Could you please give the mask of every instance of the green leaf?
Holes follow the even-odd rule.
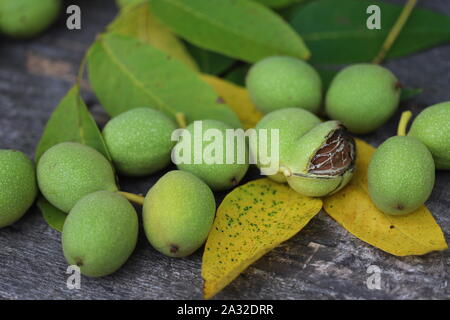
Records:
[[[248,62],[255,62],[265,57],[275,55],[287,55],[305,59],[311,55],[302,40],[282,18],[266,7],[253,1],[245,0],[226,1],[222,0],[160,0],[152,2],[153,13],[176,33],[190,42],[202,48],[210,50]]]
[[[338,6],[335,0],[316,0],[303,7],[299,8],[294,14],[291,23],[295,30],[301,35],[312,52],[311,61],[316,63],[333,64],[364,62],[369,62],[377,55],[383,42],[402,10],[402,6],[378,1],[348,0],[340,0]],[[415,8],[396,41],[388,53],[386,58],[394,58],[406,55],[450,41],[450,17],[432,11],[419,8]],[[369,30],[366,26],[366,21],[369,16],[366,12],[367,7],[372,4],[378,5],[381,10],[381,30]]]
[[[215,119],[223,121],[235,127],[241,127],[238,117],[218,96],[211,87],[200,79],[199,74],[190,69],[184,64],[147,44],[130,37],[111,33],[100,36],[90,49],[88,60],[89,78],[93,89],[101,103],[111,116],[115,116],[125,111],[139,107],[150,107],[161,111],[172,117],[180,113],[184,114],[188,122],[205,119]]]
[[[58,231],[62,232],[64,224],[67,214],[53,206],[41,195],[38,199],[37,204],[45,220],[49,226]]]
[[[79,93],[79,86],[74,86],[62,100],[52,114],[46,126],[35,153],[36,163],[45,151],[57,144],[63,142],[78,142],[89,146],[101,152],[107,159],[111,160],[108,150],[101,134],[94,120],[88,110]]]
[[[143,1],[149,1],[147,0],[116,0],[116,2],[117,6],[121,9],[124,8],[128,6],[135,5],[141,3],[145,2]]]
[[[200,68],[201,72],[214,75],[219,75],[233,65],[237,61],[231,58],[211,51],[205,50],[193,45],[188,43],[187,47],[191,55],[193,56]]]
[[[225,79],[230,81],[236,84],[241,86],[245,86],[245,79],[249,70],[250,66],[247,64],[245,64],[234,69],[225,75]]]
[[[409,99],[422,93],[423,91],[423,89],[419,88],[402,88],[400,99],[402,101]]]
[[[300,3],[306,0],[254,0],[266,6],[277,9],[283,8],[289,6],[293,4]]]
[[[291,21],[292,17],[303,7],[307,5],[308,3],[312,1],[317,1],[315,0],[303,0],[291,4],[291,5],[284,7],[276,9],[276,12],[287,21]]]
[[[181,40],[180,40],[164,25],[151,13],[149,2],[136,5],[131,5],[124,8],[108,27],[108,31],[130,36],[149,44],[184,63],[196,71],[200,70],[193,58],[189,53]]]

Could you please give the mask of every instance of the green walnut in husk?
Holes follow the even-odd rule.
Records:
[[[408,134],[408,135],[417,139],[426,145],[432,154],[437,169],[450,170],[450,102],[442,102],[424,109],[415,119]]]
[[[399,103],[401,88],[399,81],[392,72],[382,66],[371,64],[364,63],[353,65],[345,68],[336,75],[331,83],[326,95],[325,104],[327,113],[331,119],[338,120],[342,122],[350,132],[361,134],[369,133],[375,130],[385,123],[396,111]]]
[[[315,69],[306,62],[292,57],[280,56],[273,56],[262,60],[252,66],[246,78],[246,86],[252,101],[258,109],[264,113],[268,113],[277,110],[287,108],[301,108],[316,113],[319,111],[322,99],[322,84],[320,76]]]
[[[27,156],[21,152],[13,150],[0,150],[0,228],[11,225],[22,217],[33,203],[37,194],[37,187],[35,169],[34,164],[29,160]]]
[[[62,235],[62,245],[65,258],[70,265],[77,265],[83,275],[94,277],[100,277],[108,275],[119,269],[128,259],[136,246],[138,235],[138,216],[133,206],[121,195],[115,192],[103,191],[97,191],[82,198],[71,210],[65,222]]]
[[[168,166],[170,162],[171,151],[175,143],[171,139],[171,134],[176,128],[175,123],[160,111],[144,107],[130,110],[119,115],[109,121],[106,125],[103,131],[103,136],[116,168],[122,174],[128,176],[142,176],[149,175]]]
[[[146,196],[143,207],[143,224],[146,235],[149,241],[155,249],[168,256],[175,257],[184,257],[190,255],[203,245],[210,231],[214,218],[216,210],[216,205],[213,193],[208,185],[191,173],[179,170],[175,170],[167,173],[162,177],[158,181],[149,191]]]
[[[46,151],[39,160],[37,167],[37,176],[39,188],[47,200],[53,205],[64,212],[68,213],[81,198],[96,191],[106,190],[113,192],[118,191],[114,171],[108,160],[98,151],[88,146],[82,144],[70,142],[65,142],[56,145]]]
[[[342,189],[351,179],[354,171],[356,154],[354,139],[348,133],[345,127],[339,121],[327,121],[313,128],[298,140],[290,157],[286,162],[286,166],[282,170],[290,187],[299,193],[307,196],[318,197],[330,195]]]
[[[285,166],[285,161],[289,156],[298,139],[322,121],[314,114],[305,109],[297,108],[286,108],[270,112],[261,119],[256,126],[255,129],[259,134],[261,130],[267,130],[267,150],[271,150],[272,144],[271,130],[279,130],[278,144],[279,150],[279,166]],[[259,146],[254,139],[250,139],[250,152],[258,161],[257,167],[261,168],[265,168],[270,161],[270,159],[262,153],[258,156],[259,148],[263,148],[263,146]],[[279,183],[286,183],[286,178],[280,171],[276,174],[270,175],[267,177]]]
[[[0,0],[0,33],[1,33],[10,37],[21,39],[34,37],[42,32],[50,26],[57,18],[62,6],[62,0]]]
[[[422,142],[414,137],[410,136],[405,136],[407,123],[412,115],[410,111],[406,111],[402,115],[398,128],[398,135],[388,139],[380,145],[372,157],[368,170],[368,189],[371,199],[378,209],[385,213],[393,215],[402,215],[410,213],[420,208],[430,196],[435,182],[435,165],[432,154]]]

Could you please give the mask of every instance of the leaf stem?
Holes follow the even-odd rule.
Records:
[[[131,202],[142,206],[144,203],[145,198],[142,196],[131,193],[120,191],[118,192],[128,200]]]
[[[83,79],[85,67],[86,65],[89,52],[89,50],[84,56],[81,62],[78,72],[76,82],[79,88],[80,86],[81,88],[81,83]]]
[[[179,127],[182,128],[186,128],[187,125],[185,115],[182,113],[176,113],[175,115],[176,121]]]
[[[397,131],[397,135],[400,136],[406,136],[406,128],[412,116],[412,112],[410,111],[406,111],[402,113],[399,123]]]
[[[373,63],[377,64],[381,63],[392,46],[400,33],[403,27],[407,21],[415,6],[418,0],[409,0],[404,7],[397,20],[390,31],[383,44],[377,56],[373,59]]]
[[[281,166],[280,167],[278,173],[279,173],[283,174],[286,178],[292,176],[292,174],[291,169],[290,171],[287,167]]]
[[[224,78],[226,76],[231,72],[242,66],[246,65],[245,64],[239,61],[236,61],[233,63],[227,68],[219,74],[219,75],[220,78]]]

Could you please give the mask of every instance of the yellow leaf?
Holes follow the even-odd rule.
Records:
[[[384,251],[397,256],[420,255],[437,250],[444,250],[448,248],[442,231],[427,208],[423,206],[411,214],[400,216],[387,215],[377,209],[371,200],[368,193],[367,178],[368,165],[374,152],[375,148],[361,140],[357,139],[357,159],[356,163],[357,169],[354,177],[347,187],[336,194],[324,199],[324,208],[327,213],[352,234],[364,241]]]
[[[262,118],[263,114],[257,110],[251,101],[248,93],[246,89],[232,83],[210,75],[202,75],[203,80],[210,84],[224,101],[228,105],[234,110],[243,124],[245,129],[252,128],[256,125],[258,121]]]
[[[124,7],[116,18],[108,27],[108,31],[130,36],[137,38],[142,41],[149,44],[158,49],[166,53],[184,63],[196,71],[200,70],[199,69],[195,61],[190,55],[182,42],[164,25],[152,15],[149,3],[139,3],[136,5],[129,5]]]
[[[276,183],[266,178],[250,182],[235,189],[227,195],[218,209],[217,215],[205,246],[202,267],[202,276],[204,280],[204,298],[211,298],[231,282],[250,265],[272,249],[293,236],[301,230],[322,208],[322,203],[321,199],[302,196],[285,185]]]

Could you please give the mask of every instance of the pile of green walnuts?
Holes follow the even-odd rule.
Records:
[[[149,190],[145,198],[120,191],[115,175],[136,177],[150,175],[170,165],[173,151],[178,142],[172,140],[172,133],[178,128],[174,121],[162,112],[146,107],[140,107],[121,114],[110,120],[103,129],[103,137],[112,159],[112,164],[103,154],[88,146],[73,142],[60,143],[47,150],[41,157],[36,166],[20,151],[0,150],[0,227],[8,226],[20,219],[33,203],[39,190],[52,205],[68,214],[62,233],[62,248],[68,264],[79,266],[83,274],[95,277],[108,275],[120,268],[127,260],[135,248],[138,236],[138,214],[129,201],[140,202],[143,206],[143,226],[148,240],[154,248],[166,255],[174,257],[184,257],[196,251],[206,240],[214,219],[216,207],[213,191],[228,190],[238,185],[248,170],[249,164],[230,164],[180,163],[177,170],[169,171]],[[254,64],[247,77],[247,87],[254,104],[266,114],[256,126],[256,130],[279,129],[279,171],[268,177],[280,183],[286,183],[302,195],[320,197],[332,194],[343,188],[352,178],[356,153],[354,140],[349,133],[368,133],[382,125],[397,109],[400,95],[398,81],[390,71],[378,65],[360,64],[347,67],[337,74],[326,93],[324,110],[332,120],[322,122],[315,113],[320,112],[322,97],[322,87],[320,78],[312,67],[303,61],[288,57],[271,57]],[[407,136],[396,136],[385,141],[374,154],[368,170],[369,193],[376,206],[386,214],[406,214],[415,210],[427,200],[433,187],[436,168],[450,169],[450,139],[449,135],[450,101],[428,107],[417,116]],[[232,127],[220,121],[204,119],[202,123],[204,129],[216,129],[223,133]],[[184,128],[192,134],[192,145],[203,144],[203,138],[193,134],[193,123]],[[249,143],[248,153],[257,153],[257,146]],[[258,167],[264,168],[264,159],[259,159]],[[224,144],[224,160],[228,150]]]
[[[376,130],[392,117],[398,108],[401,90],[400,82],[387,68],[373,64],[357,64],[344,68],[334,77],[323,99],[321,80],[316,71],[306,62],[294,58],[284,57],[270,57],[259,62],[252,67],[247,77],[247,87],[253,102],[259,109],[267,114],[257,125],[258,129],[280,128],[281,132],[280,153],[280,165],[281,169],[277,175],[271,176],[275,181],[282,182],[287,181],[294,190],[309,196],[325,196],[340,190],[350,179],[354,168],[353,161],[355,156],[351,139],[345,139],[345,134],[341,132],[340,142],[335,130],[342,127],[355,134],[367,134]],[[408,134],[402,133],[385,141],[375,153],[369,166],[368,177],[369,194],[375,205],[384,213],[396,215],[411,213],[420,207],[429,197],[433,189],[435,178],[435,169],[450,170],[450,102],[443,102],[427,108],[416,117]],[[312,113],[320,113],[323,104],[326,115],[335,121],[322,122]]]
[[[168,256],[183,257],[195,252],[205,241],[213,223],[216,209],[214,191],[229,190],[238,185],[248,171],[249,164],[231,163],[214,164],[194,163],[177,163],[178,170],[169,171],[149,190],[145,198],[120,191],[115,175],[136,177],[147,176],[166,168],[171,164],[172,152],[177,146],[171,135],[178,128],[173,119],[159,111],[137,105],[137,108],[121,114],[109,121],[103,130],[103,136],[112,161],[91,147],[73,142],[60,143],[47,150],[36,165],[21,152],[12,150],[0,150],[0,228],[8,226],[20,219],[34,202],[39,191],[55,207],[67,214],[62,234],[62,245],[64,256],[69,264],[78,266],[83,274],[94,277],[104,276],[114,272],[126,262],[136,246],[139,228],[138,215],[130,201],[142,204],[143,227],[148,240],[155,249]],[[275,56],[261,60],[250,69],[246,83],[252,101],[265,115],[257,125],[256,130],[279,129],[279,171],[268,177],[279,183],[286,183],[298,193],[313,197],[323,197],[341,190],[353,177],[357,152],[351,133],[366,134],[375,131],[394,115],[399,105],[401,86],[397,78],[386,68],[372,64],[357,64],[345,68],[336,75],[323,97],[322,81],[315,69],[306,62],[290,57]],[[369,194],[375,205],[386,214],[407,214],[414,211],[428,199],[433,188],[436,169],[450,170],[450,102],[444,102],[427,108],[416,117],[408,134],[392,137],[382,143],[372,158],[368,173]],[[18,38],[26,38],[41,32],[55,20],[61,7],[61,0],[0,0],[0,33]],[[232,127],[220,121],[203,119],[203,129],[216,129],[223,133]],[[250,141],[247,151],[258,160],[257,166],[263,169],[268,160],[259,157],[258,146]],[[192,145],[205,142],[193,134],[194,128],[191,124],[185,129],[192,134]],[[331,120],[323,122],[316,114],[326,114]],[[225,158],[228,145],[224,145]]]

